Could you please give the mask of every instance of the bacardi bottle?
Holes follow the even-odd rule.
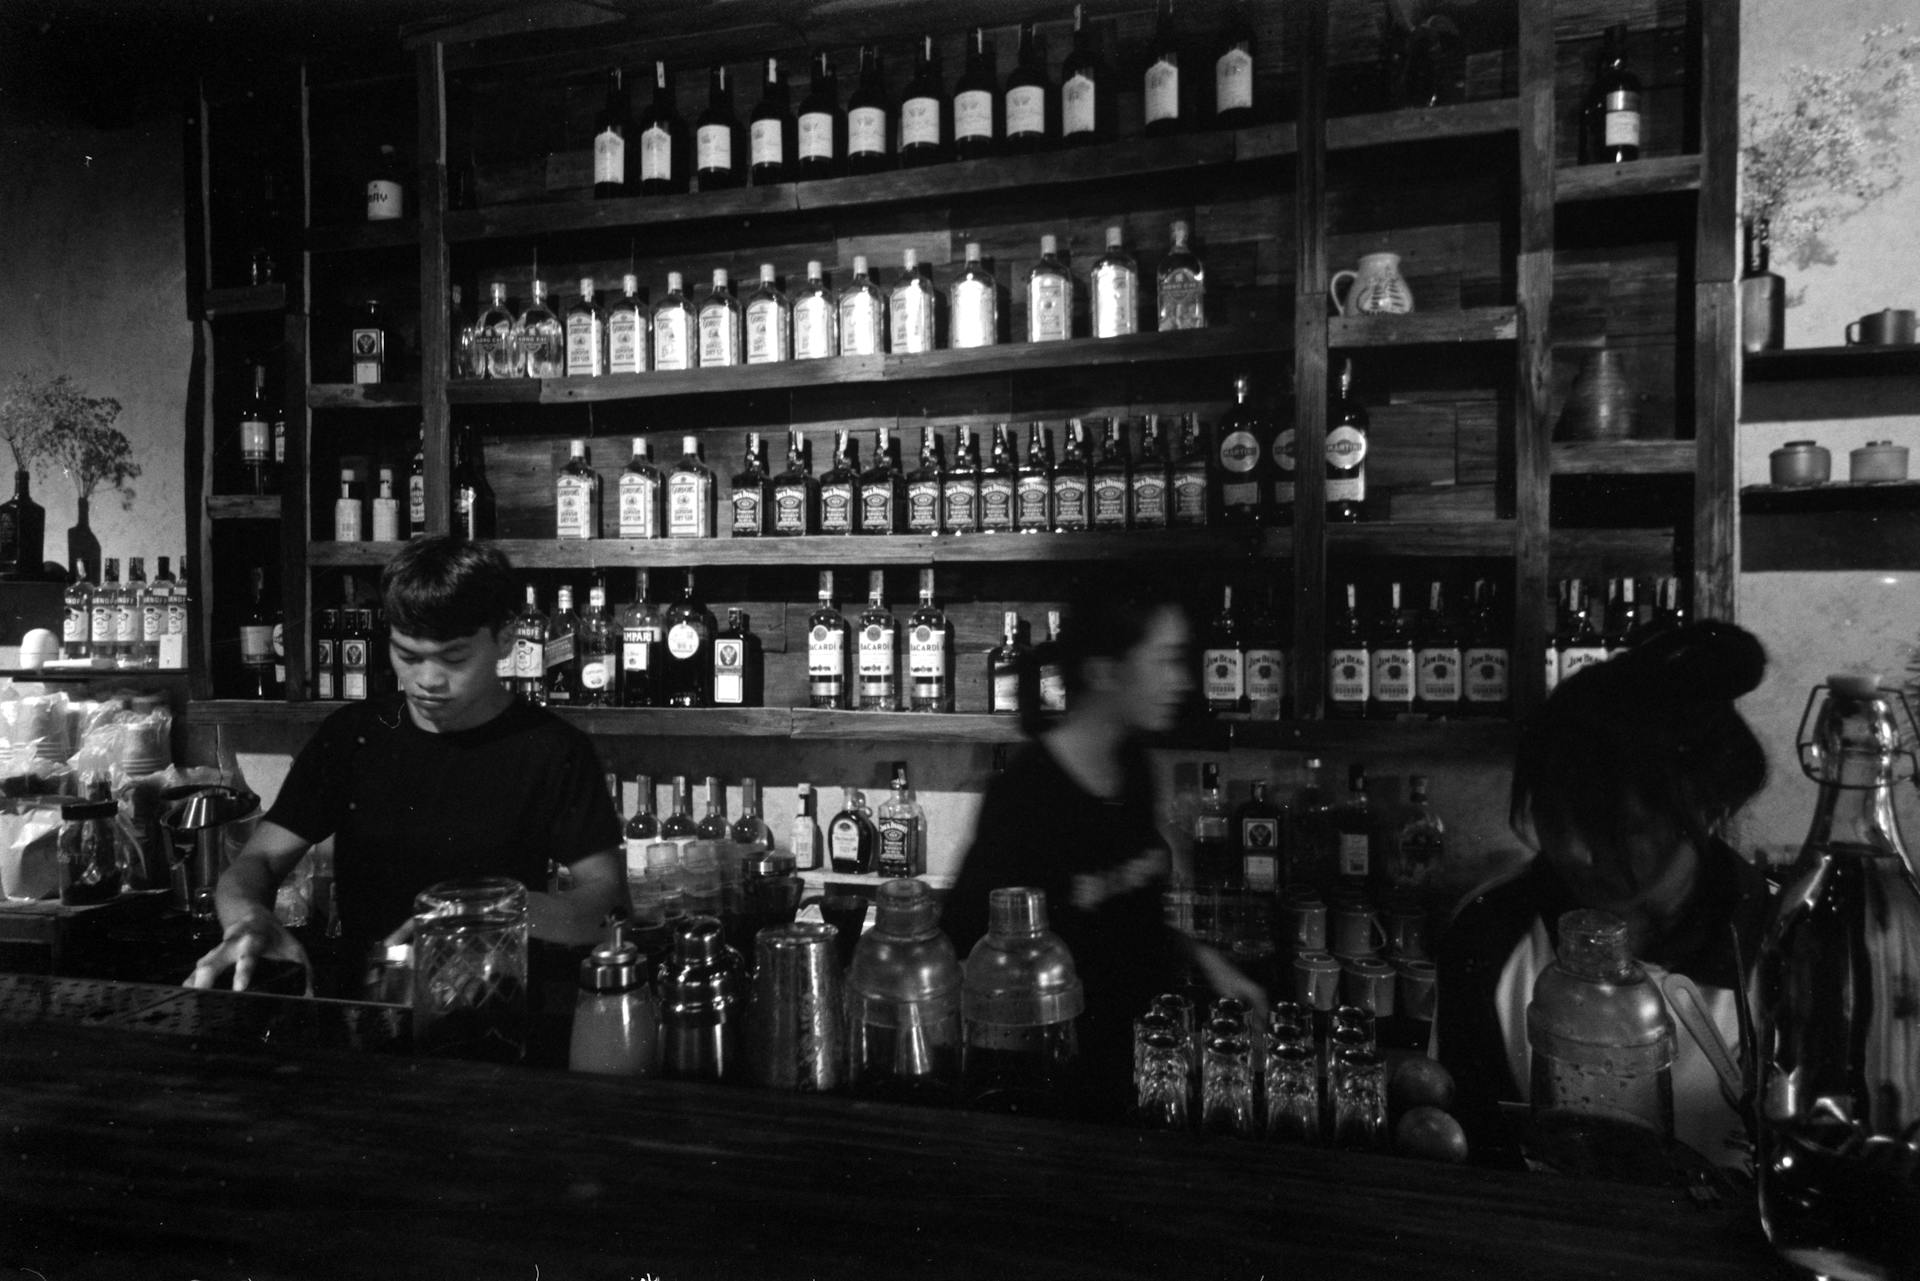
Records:
[[[556,509],[556,540],[584,540],[598,537],[600,528],[599,477],[587,461],[585,440],[575,439],[569,442],[569,461],[555,479]]]
[[[1368,631],[1358,606],[1357,585],[1350,582],[1345,584],[1345,609],[1334,618],[1328,632],[1328,666],[1327,715],[1332,718],[1359,719],[1367,715],[1371,697],[1372,661]]]
[[[597,303],[593,277],[582,277],[579,282],[580,294],[566,314],[566,372],[568,376],[601,376],[607,372],[606,314]]]
[[[683,278],[680,272],[668,272],[667,292],[652,312],[652,334],[653,368],[657,371],[682,371],[696,368],[699,362],[699,344],[693,310],[683,291]]]
[[[786,295],[777,286],[773,263],[762,263],[760,267],[759,284],[745,306],[746,362],[750,364],[779,363],[792,359],[792,315]]]
[[[846,709],[851,705],[848,672],[852,633],[851,626],[833,603],[834,587],[833,570],[820,572],[818,608],[808,617],[808,663],[809,707],[825,709]]]
[[[763,458],[764,448],[760,432],[754,431],[747,434],[743,451],[742,470],[732,478],[730,492],[732,516],[731,533],[733,538],[755,538],[765,536],[771,532],[772,501],[771,477],[767,474]]]
[[[911,691],[909,709],[918,712],[949,712],[953,710],[953,636],[945,613],[934,602],[934,570],[927,568],[920,571],[919,604],[908,622],[908,662]]]
[[[806,284],[793,296],[791,322],[793,358],[797,360],[819,359],[833,356],[839,353],[839,304],[837,296],[824,282],[821,263],[812,259],[807,265]]]
[[[896,619],[884,601],[884,571],[872,569],[869,573],[868,605],[860,617],[856,646],[859,709],[865,711],[897,711],[901,707],[899,676],[899,640]]]
[[[696,598],[694,572],[690,568],[686,574],[682,598],[666,610],[663,620],[664,650],[662,657],[661,687],[666,707],[704,707],[712,705],[714,672],[713,659],[714,639],[717,629],[713,614]]]

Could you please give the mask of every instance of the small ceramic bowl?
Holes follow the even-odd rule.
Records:
[[[1831,472],[1831,455],[1829,450],[1810,440],[1790,441],[1770,454],[1771,482],[1777,486],[1805,486],[1821,484],[1829,480]]]
[[[1894,445],[1891,441],[1870,442],[1850,452],[1850,480],[1854,482],[1903,481],[1908,477],[1909,451],[1907,447]]]

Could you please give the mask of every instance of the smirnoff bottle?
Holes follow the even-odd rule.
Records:
[[[692,308],[683,292],[683,278],[680,272],[669,272],[667,292],[653,310],[652,325],[653,368],[658,371],[680,371],[696,368],[699,362],[699,345]]]
[[[936,344],[937,294],[930,279],[919,264],[916,250],[910,248],[903,251],[903,275],[891,292],[888,302],[890,348],[893,353],[924,353],[934,351]]]
[[[1026,285],[1027,317],[1027,338],[1029,342],[1059,341],[1072,337],[1073,291],[1072,277],[1057,256],[1057,239],[1053,234],[1041,236],[1040,257],[1028,273]]]
[[[808,618],[808,669],[809,707],[825,709],[847,709],[850,705],[848,671],[852,632],[851,626],[833,603],[834,587],[833,570],[823,570],[819,577],[818,607]]]
[[[860,617],[857,644],[858,708],[873,711],[894,711],[900,709],[898,639],[896,619],[884,601],[884,573],[878,569],[869,572],[868,606]]]
[[[593,277],[584,277],[580,279],[580,296],[567,312],[566,325],[566,372],[568,376],[600,376],[607,372],[606,314],[596,302]]]
[[[1123,248],[1123,229],[1119,226],[1108,226],[1105,237],[1106,251],[1095,263],[1091,277],[1091,333],[1094,338],[1107,338],[1135,334],[1139,325],[1139,300],[1138,269],[1133,257]]]
[[[154,665],[147,650],[149,593],[143,557],[132,557],[129,561],[128,581],[122,592],[115,618],[117,661],[119,667],[132,669],[149,668]]]
[[[650,348],[650,311],[639,290],[637,277],[630,273],[622,276],[622,296],[607,308],[605,320],[606,342],[606,371],[613,374],[646,372],[648,366],[648,356]]]
[[[71,577],[63,597],[64,609],[61,656],[66,659],[85,659],[91,657],[90,610],[94,588],[88,580],[86,561],[77,558],[73,564]]]
[[[663,537],[665,532],[665,507],[664,478],[650,460],[650,448],[645,438],[637,436],[632,439],[632,457],[617,482],[617,532],[621,539],[655,539]]]
[[[852,280],[839,299],[839,349],[841,355],[878,355],[885,353],[889,329],[886,299],[869,278],[867,256],[855,255]]]
[[[977,242],[967,242],[962,273],[949,288],[950,346],[954,348],[974,348],[996,345],[998,341],[998,284],[993,274],[982,266],[981,245]]]
[[[919,605],[908,621],[908,663],[910,686],[909,710],[920,712],[950,712],[953,708],[953,687],[952,672],[953,638],[945,613],[934,602],[934,570],[927,568],[920,571]]]
[[[165,606],[166,628],[160,642],[158,665],[162,670],[184,670],[187,665],[189,626],[192,603],[186,582],[175,580],[167,557],[160,557],[157,585],[167,587]]]
[[[807,265],[807,283],[793,296],[791,318],[793,359],[800,360],[827,358],[839,353],[839,298],[824,284],[821,262],[812,259]]]
[[[742,471],[732,478],[730,491],[732,515],[731,533],[734,538],[761,537],[771,532],[771,478],[767,475],[763,460],[763,448],[760,433],[755,431],[747,433],[743,455]]]
[[[954,464],[946,470],[941,482],[941,532],[954,535],[975,533],[979,528],[980,480],[972,427],[962,423],[956,430],[956,443]]]
[[[746,358],[748,364],[777,363],[792,359],[792,319],[787,296],[777,287],[773,263],[762,263],[760,267],[759,284],[745,306]]]
[[[575,439],[569,443],[570,460],[556,478],[556,538],[562,540],[580,540],[597,538],[599,533],[599,477],[586,461],[586,441]]]
[[[120,563],[117,557],[108,557],[105,561],[105,568],[101,585],[89,595],[89,656],[98,659],[117,660],[116,627],[115,611],[120,590]]]
[[[905,490],[906,530],[914,534],[938,534],[942,527],[942,500],[945,477],[940,438],[930,423],[923,426],[921,447],[918,466],[906,478]]]
[[[544,647],[547,634],[548,618],[539,608],[536,586],[527,584],[525,605],[515,619],[512,671],[513,690],[531,702],[544,703]]]

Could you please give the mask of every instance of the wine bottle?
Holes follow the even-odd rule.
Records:
[[[1237,0],[1232,7],[1213,63],[1212,106],[1212,126],[1223,129],[1238,128],[1253,124],[1255,117],[1255,77],[1256,39],[1246,0]]]
[[[1366,498],[1366,457],[1368,445],[1368,412],[1352,395],[1353,368],[1351,359],[1344,362],[1329,418],[1325,449],[1326,485],[1326,519],[1337,522],[1353,522],[1362,520]]]
[[[952,102],[954,150],[957,159],[970,160],[988,157],[998,152],[1001,134],[1001,103],[993,49],[986,39],[984,29],[976,25],[968,39],[968,56],[962,73],[955,85]]]
[[[596,198],[612,198],[627,195],[628,185],[627,139],[632,127],[629,102],[623,83],[623,72],[617,67],[609,72],[604,104],[596,117],[593,150],[594,194]]]
[[[639,121],[639,187],[643,195],[685,194],[690,184],[687,127],[676,106],[674,84],[664,61],[655,61],[651,102]]]
[[[741,128],[735,111],[730,75],[727,66],[715,64],[710,71],[708,104],[697,119],[695,133],[695,173],[701,192],[742,186],[745,158],[741,144]]]
[[[796,150],[795,123],[790,107],[790,95],[776,58],[765,59],[765,73],[760,101],[752,111],[749,128],[749,173],[753,186],[771,185],[790,180],[796,175]]]
[[[1173,22],[1171,0],[1157,0],[1156,29],[1142,83],[1146,136],[1155,137],[1180,132],[1188,126],[1188,113],[1185,105],[1186,87],[1183,83],[1181,53]]]
[[[1115,87],[1097,48],[1096,33],[1086,20],[1084,3],[1074,6],[1073,48],[1061,68],[1058,116],[1062,141],[1069,146],[1111,141],[1115,134]]]
[[[1585,163],[1608,164],[1638,160],[1643,137],[1642,88],[1640,79],[1628,66],[1625,49],[1627,29],[1623,24],[1607,28],[1598,73],[1587,96],[1583,134]]]
[[[1021,23],[1018,59],[1015,68],[1008,76],[1004,93],[1005,149],[1009,154],[1025,154],[1044,149],[1051,144],[1056,130],[1053,96],[1047,73],[1045,58],[1036,41],[1034,23]]]
[[[898,115],[897,132],[900,164],[905,167],[917,167],[949,160],[947,110],[948,102],[933,37],[925,34],[916,45],[915,72],[902,94]]]
[[[828,54],[819,51],[813,57],[809,92],[799,107],[796,133],[797,177],[803,181],[836,176],[844,168],[847,146],[847,119],[839,104],[836,72]]]
[[[855,175],[877,173],[893,167],[895,162],[892,146],[892,112],[885,89],[879,51],[874,45],[863,45],[860,50],[860,69],[856,87],[848,99],[846,119],[847,139],[847,173]]]

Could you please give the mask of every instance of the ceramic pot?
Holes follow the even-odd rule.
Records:
[[[1329,285],[1329,297],[1340,314],[1404,314],[1415,310],[1412,294],[1399,270],[1400,255],[1382,252],[1361,256],[1357,270],[1342,270],[1334,273]],[[1343,280],[1348,287],[1342,291]]]

